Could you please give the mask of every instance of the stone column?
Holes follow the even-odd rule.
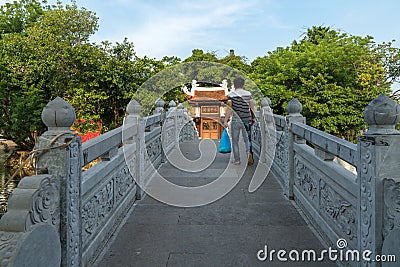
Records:
[[[168,108],[169,113],[168,117],[173,119],[174,123],[174,126],[175,130],[173,131],[174,135],[172,138],[172,140],[167,140],[167,144],[169,145],[169,142],[173,142],[175,147],[176,141],[176,139],[180,137],[178,136],[177,138],[177,132],[176,130],[178,125],[177,121],[176,104],[172,99],[169,103],[169,110]]]
[[[143,188],[143,182],[144,166],[145,158],[144,160],[145,146],[145,121],[140,117],[141,107],[139,103],[133,98],[128,104],[126,110],[127,115],[124,119],[123,134],[123,139],[125,158],[127,162],[128,166],[132,166],[134,169],[133,174],[130,168],[131,174],[136,176],[135,180],[136,180],[138,186],[136,196],[137,199],[141,199],[144,193]],[[136,150],[132,156],[130,152],[130,148],[132,145],[136,145]],[[136,131],[136,135],[131,133]]]
[[[260,155],[259,161],[266,164],[269,160],[272,161],[275,156],[268,153],[270,152],[275,152],[275,149],[270,147],[272,145],[276,146],[276,136],[274,124],[275,122],[273,116],[272,110],[270,107],[271,101],[267,96],[261,101],[260,120],[260,131],[261,137],[260,144]],[[267,164],[269,167],[272,163],[271,164]]]
[[[187,108],[184,108],[183,111],[183,119],[184,123],[183,130],[183,141],[194,141],[196,140],[195,135],[196,137],[196,127],[190,114]]]
[[[168,111],[169,109],[169,111],[173,111],[176,107],[177,106],[175,102],[176,101],[171,100],[168,105],[169,107]]]
[[[176,113],[177,119],[177,123],[176,134],[177,132],[176,146],[179,147],[179,143],[183,140],[183,135],[184,119],[184,107],[182,103],[179,103],[177,107]]]
[[[288,175],[288,180],[286,186],[286,194],[290,199],[294,199],[294,195],[293,191],[295,178],[294,153],[294,143],[305,143],[305,140],[297,137],[291,131],[291,123],[305,123],[305,118],[301,114],[302,108],[302,104],[295,98],[294,98],[288,102],[286,109],[289,114],[286,117],[287,126],[286,124],[285,134],[289,138],[287,139],[288,163],[287,169]]]
[[[164,108],[165,102],[160,98],[156,100],[155,105],[156,107],[154,111],[154,114],[161,114],[161,119],[160,123],[161,129],[161,137],[162,139],[163,132],[163,128],[165,121],[165,110]],[[162,145],[161,152],[161,163],[165,163],[166,160],[165,153],[163,145],[163,143],[161,140],[161,147]]]
[[[373,253],[369,256],[374,259],[375,255],[386,254],[393,254],[397,252],[397,265],[400,258],[399,252],[400,242],[400,169],[399,165],[400,153],[400,133],[395,128],[400,119],[400,105],[385,95],[383,93],[375,99],[371,101],[364,111],[364,118],[370,129],[362,136],[358,140],[358,153],[359,153],[357,170],[359,187],[359,208],[358,212],[359,238],[359,248],[361,252],[369,250]],[[380,262],[369,262],[363,261],[360,266],[382,266]],[[398,266],[388,264],[387,266]]]
[[[74,122],[76,117],[75,112],[71,105],[59,97],[58,97],[46,105],[42,112],[42,119],[48,130],[39,139],[36,149],[46,149],[37,157],[37,168],[43,172],[46,172],[58,178],[60,193],[60,236],[62,251],[62,256],[61,266],[81,266],[82,247],[81,234],[81,201],[80,197],[81,191],[81,177],[82,161],[81,138],[72,132],[70,128]]]

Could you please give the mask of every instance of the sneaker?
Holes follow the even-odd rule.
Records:
[[[238,160],[236,161],[235,161],[230,162],[234,165],[240,165],[240,161]]]
[[[251,165],[249,166],[253,165],[254,161],[253,158],[253,154],[254,153],[250,152],[248,154],[248,165]]]

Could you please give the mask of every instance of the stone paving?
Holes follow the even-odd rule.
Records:
[[[294,249],[298,250],[301,256],[302,250],[314,249],[317,253],[326,248],[320,243],[290,200],[284,197],[281,187],[270,174],[260,188],[253,193],[248,193],[248,186],[256,164],[246,168],[245,174],[235,188],[222,198],[215,202],[207,205],[194,208],[180,208],[167,205],[147,196],[136,204],[126,221],[114,238],[110,242],[108,249],[97,262],[95,266],[254,266],[337,266],[332,262],[279,262],[275,252],[273,261],[266,260],[262,262],[257,259],[257,252],[267,245],[269,251],[283,249],[288,252]],[[189,173],[176,169],[168,163],[162,165],[160,172],[170,181],[180,185],[195,186],[205,184],[213,180],[226,168],[235,168],[229,164],[229,154],[218,154],[212,165],[204,171],[197,173]],[[182,144],[182,150],[187,157],[194,159],[200,155],[194,144]]]

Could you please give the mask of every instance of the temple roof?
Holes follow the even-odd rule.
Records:
[[[217,89],[213,90],[204,90],[206,91],[197,90],[194,92],[194,96],[189,96],[191,100],[204,98],[209,99],[207,100],[213,99],[221,101],[227,100],[227,96],[225,95],[225,91],[220,89]]]
[[[185,86],[181,89],[185,94],[188,100],[205,101],[215,100],[219,101],[223,101],[227,100],[227,96],[229,92],[227,87],[227,83],[225,79],[220,86],[208,87],[202,87],[198,86],[197,81],[193,80],[192,83],[190,90]]]

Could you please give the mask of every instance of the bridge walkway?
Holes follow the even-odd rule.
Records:
[[[135,205],[126,221],[110,242],[108,248],[99,259],[96,265],[104,267],[109,266],[279,266],[337,266],[332,262],[279,262],[275,253],[273,263],[268,260],[262,262],[257,259],[257,252],[267,245],[269,250],[276,250],[283,249],[288,252],[294,248],[300,252],[305,249],[313,249],[319,251],[326,249],[315,236],[294,205],[284,195],[279,184],[270,173],[259,189],[252,193],[248,193],[248,186],[256,164],[248,166],[242,178],[234,189],[217,201],[207,205],[193,208],[183,208],[171,206],[160,202],[147,195]],[[236,168],[228,162],[230,155],[218,153],[213,163],[204,171],[197,173],[188,173],[177,169],[169,163],[162,164],[159,172],[170,181],[180,185],[197,186],[211,182],[226,168]],[[190,158],[194,159],[200,155],[196,143],[183,143],[180,150]]]

